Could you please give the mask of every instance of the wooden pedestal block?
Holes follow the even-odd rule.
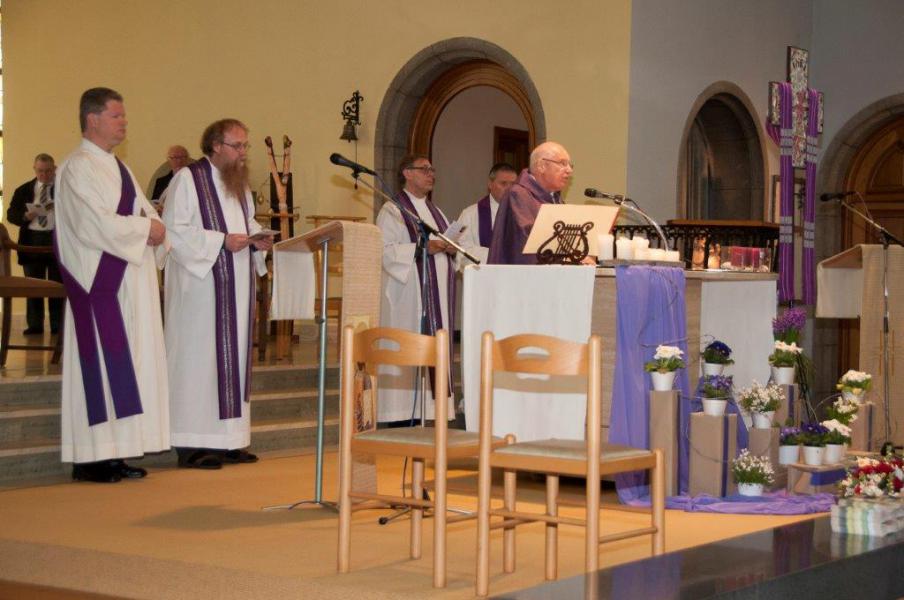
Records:
[[[784,466],[779,465],[779,448],[780,430],[776,426],[768,429],[763,429],[753,428],[748,431],[749,440],[748,449],[751,454],[761,456],[766,456],[772,464],[775,474],[775,479],[772,489],[780,489],[785,487],[787,478],[787,471]]]
[[[732,414],[718,417],[693,412],[690,416],[689,481],[689,494],[693,496],[703,493],[715,496],[724,496],[736,493],[736,487],[731,478],[730,462],[737,456],[737,415]]]
[[[783,389],[785,399],[780,408],[775,412],[774,421],[781,427],[785,427],[787,420],[790,416],[793,426],[799,426],[801,422],[809,420],[804,413],[802,403],[797,384],[791,385],[783,385],[779,386]]]
[[[880,439],[885,435],[881,432],[876,430],[874,420],[871,432],[870,424],[873,417],[872,412],[875,407],[872,405],[862,405],[858,411],[857,418],[851,425],[851,442],[850,447],[852,450],[865,451],[878,451],[877,444],[873,443],[873,440]],[[870,433],[872,433],[872,441],[870,438]]]
[[[799,463],[789,464],[787,470],[787,490],[792,493],[803,494],[826,493],[837,494],[837,483],[846,476],[846,471],[841,464],[814,466]]]
[[[663,392],[659,391],[650,391],[650,420],[649,429],[650,449],[662,449],[665,468],[665,490],[666,496],[678,495],[678,434],[679,430],[678,411],[678,391]]]

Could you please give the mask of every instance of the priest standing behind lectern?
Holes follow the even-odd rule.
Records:
[[[376,223],[383,235],[383,265],[381,315],[381,325],[417,332],[421,331],[421,266],[423,257],[416,256],[419,228],[412,218],[403,214],[394,203],[386,202],[377,217]],[[453,257],[457,251],[442,240],[430,238],[426,254],[427,261],[426,290],[428,320],[425,333],[432,334],[441,328],[449,329],[453,319],[455,284]],[[434,186],[435,170],[426,156],[409,154],[401,162],[398,169],[398,180],[402,189],[395,198],[403,206],[439,231],[445,231],[449,223],[444,214],[428,197]],[[381,367],[378,380],[378,422],[406,424],[413,419],[420,420],[420,406],[415,406],[415,370],[411,368]],[[427,419],[434,419],[432,380],[428,376],[425,413]],[[454,418],[454,404],[450,398],[448,419]]]
[[[523,250],[542,204],[562,204],[560,193],[567,185],[573,172],[573,165],[569,155],[563,146],[555,142],[546,142],[534,148],[530,157],[529,168],[522,171],[518,179],[501,200],[493,231],[493,236],[489,251],[488,264],[537,264],[536,256],[532,254],[524,254]]]

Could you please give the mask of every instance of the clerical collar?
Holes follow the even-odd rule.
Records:
[[[93,153],[108,156],[113,156],[112,151],[105,150],[90,140],[86,138],[82,138],[82,142],[81,146],[85,149]]]
[[[427,198],[426,196],[422,197],[418,197],[412,194],[411,192],[406,189],[402,190],[405,192],[412,201],[417,200],[417,201],[426,202]]]

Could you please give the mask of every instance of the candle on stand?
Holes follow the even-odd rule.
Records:
[[[638,258],[637,256],[638,250],[647,250],[649,247],[649,239],[642,237],[635,237],[631,239],[632,246],[634,253],[634,257]]]
[[[664,261],[666,251],[662,249],[658,248],[650,248],[647,252],[647,259],[657,261]]]
[[[632,242],[628,237],[620,236],[615,242],[617,258],[621,260],[632,260],[633,256],[633,247]]]
[[[669,262],[680,262],[680,254],[678,250],[665,250],[665,260]]]
[[[614,235],[605,233],[598,235],[598,260],[612,260],[614,257]]]

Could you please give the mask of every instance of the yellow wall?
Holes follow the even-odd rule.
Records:
[[[625,189],[628,97],[630,0],[580,0],[562,3],[534,0],[463,0],[456,2],[394,0],[341,2],[274,0],[3,0],[5,195],[32,176],[31,161],[36,152],[48,151],[61,161],[79,141],[77,102],[83,89],[104,84],[123,93],[129,120],[129,137],[117,152],[132,168],[143,187],[163,160],[167,145],[182,142],[196,157],[199,135],[207,123],[226,115],[242,119],[251,127],[252,180],[256,186],[267,177],[263,136],[289,134],[294,140],[295,203],[304,213],[373,215],[370,195],[347,184],[347,172],[328,163],[327,156],[336,150],[351,156],[353,148],[339,139],[342,103],[358,88],[363,96],[358,161],[372,165],[374,127],[386,89],[401,67],[418,51],[441,40],[461,36],[480,38],[503,47],[525,67],[543,100],[548,138],[564,143],[578,167],[567,200],[581,203],[583,187],[604,183],[611,189]]]

